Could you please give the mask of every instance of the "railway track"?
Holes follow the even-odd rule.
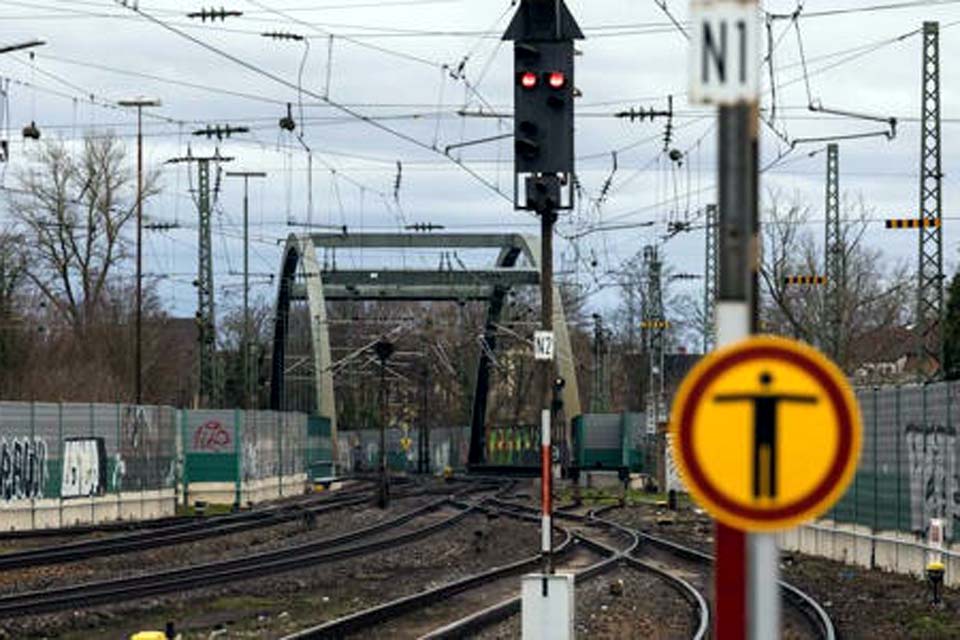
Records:
[[[520,607],[517,579],[521,574],[536,570],[540,565],[540,554],[483,572],[410,596],[394,600],[320,625],[289,636],[284,640],[299,640],[372,636],[440,638],[465,637],[516,614]],[[555,562],[558,569],[575,573],[578,582],[583,582],[619,567],[622,563],[645,572],[653,571],[660,577],[671,582],[695,603],[697,622],[705,630],[708,625],[708,614],[706,605],[689,585],[681,585],[673,577],[654,570],[628,555],[640,543],[635,533],[612,523],[595,524],[584,519],[575,527],[557,527],[557,532],[564,536],[555,549]],[[523,506],[493,499],[477,509],[539,525],[539,518],[536,512]],[[464,618],[460,617],[464,609],[476,612]],[[458,504],[464,510],[468,505]]]
[[[375,553],[427,538],[450,528],[471,514],[482,499],[470,503],[467,508],[453,507],[453,498],[445,497],[372,526],[334,537],[243,557],[131,577],[80,584],[51,590],[18,593],[0,597],[0,619],[127,602],[150,596],[165,595],[292,571],[344,559]],[[460,492],[459,497],[480,491],[482,487],[473,486]]]
[[[640,543],[639,533],[615,523],[598,518],[593,513],[582,515],[559,509],[555,514],[558,519],[572,521],[580,525],[571,532],[581,544],[595,552],[602,559],[586,566],[572,567],[565,561],[557,566],[562,570],[574,570],[576,584],[579,585],[623,566],[642,572],[655,575],[689,603],[694,640],[701,640],[708,633],[710,616],[707,602],[697,590],[680,576],[650,564],[633,556]],[[461,638],[476,634],[482,630],[518,614],[520,610],[521,600],[518,596],[486,609],[476,612],[422,636],[421,640],[432,640]],[[498,502],[503,508],[527,515],[539,514],[538,510],[526,505]]]
[[[322,514],[369,502],[370,498],[364,494],[339,497],[312,504],[299,504],[261,512],[251,512],[209,519],[192,519],[188,521],[172,523],[157,529],[149,529],[98,539],[74,542],[39,548],[0,554],[0,570],[21,570],[50,565],[72,563],[94,558],[105,557],[137,552],[271,527],[300,520],[306,520]]]
[[[11,541],[57,539],[99,534],[127,533],[145,531],[157,531],[181,527],[192,523],[202,527],[206,523],[227,523],[268,517],[275,512],[295,509],[305,504],[320,502],[335,497],[343,497],[347,495],[357,495],[371,491],[368,487],[361,486],[342,489],[334,494],[312,494],[287,498],[264,507],[229,514],[206,516],[193,515],[185,516],[174,516],[144,520],[133,520],[109,522],[95,525],[81,525],[58,528],[0,531],[0,542]],[[352,478],[352,482],[372,482],[366,478]]]
[[[0,570],[22,570],[45,566],[78,562],[91,559],[134,553],[282,525],[301,520],[309,522],[317,516],[369,502],[375,494],[375,488],[365,487],[340,493],[309,497],[292,503],[288,502],[258,510],[205,518],[189,518],[185,520],[167,522],[162,526],[99,539],[80,541],[0,554]],[[438,493],[438,491],[419,487],[415,484],[395,490],[394,497],[401,499]],[[441,493],[449,493],[449,488],[445,488]]]
[[[637,554],[645,557],[654,565],[665,569],[671,567],[691,583],[695,584],[702,594],[709,596],[712,590],[712,579],[710,573],[714,560],[713,556],[703,551],[657,536],[640,531],[636,531],[641,541]],[[791,608],[784,613],[784,621],[795,620],[806,627],[816,638],[823,640],[836,640],[837,634],[830,616],[816,600],[798,588],[782,580],[780,581],[781,597]],[[611,505],[595,511],[596,516],[617,508],[617,505]]]

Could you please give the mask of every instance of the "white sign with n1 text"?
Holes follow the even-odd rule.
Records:
[[[535,360],[542,361],[553,361],[555,357],[555,336],[553,331],[535,331],[534,336],[534,346]]]
[[[733,0],[692,0],[691,7],[690,86],[690,103],[697,104],[730,105],[753,102],[759,100],[760,54],[760,33],[759,6],[755,1]]]

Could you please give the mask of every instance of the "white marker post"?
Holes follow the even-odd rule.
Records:
[[[544,408],[541,413],[541,509],[542,513],[541,544],[541,550],[544,561],[544,573],[549,575],[553,572],[552,563],[552,507],[551,503],[552,487],[552,417],[550,408]],[[536,361],[553,362],[555,357],[555,335],[553,331],[535,331],[534,338],[534,355]]]
[[[718,228],[720,262],[717,313],[718,346],[724,346],[746,338],[757,329],[757,294],[759,249],[758,166],[759,81],[761,64],[759,8],[757,0],[691,0],[690,99],[691,104],[709,104],[718,106]],[[716,608],[714,637],[720,640],[774,640],[779,637],[779,602],[777,545],[773,534],[748,534],[718,522],[716,538]]]

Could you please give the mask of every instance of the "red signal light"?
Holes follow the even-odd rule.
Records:
[[[529,90],[535,88],[537,84],[538,79],[536,74],[532,72],[525,72],[521,74],[520,80],[521,86],[525,89]]]
[[[564,88],[566,84],[566,75],[562,72],[556,71],[550,73],[548,77],[548,83],[550,87],[556,90]]]

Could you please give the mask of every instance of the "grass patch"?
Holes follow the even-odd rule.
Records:
[[[620,501],[623,491],[618,488],[583,488],[580,492],[583,503],[589,505],[598,505],[615,503]],[[653,505],[667,500],[667,495],[663,493],[651,493],[641,490],[629,489],[626,493],[626,501],[628,505],[638,505],[642,504]],[[687,494],[678,494],[677,501],[679,506],[689,506],[692,502]],[[559,496],[562,501],[573,500],[573,491],[568,488],[562,491]]]
[[[934,638],[960,638],[960,620],[943,612],[931,612],[911,619],[908,624],[908,628],[911,638],[921,639]]]
[[[232,505],[220,504],[208,504],[205,509],[204,516],[224,515],[232,513],[233,508]],[[176,516],[196,516],[197,514],[194,506],[185,507],[181,505],[178,505],[176,511]]]

